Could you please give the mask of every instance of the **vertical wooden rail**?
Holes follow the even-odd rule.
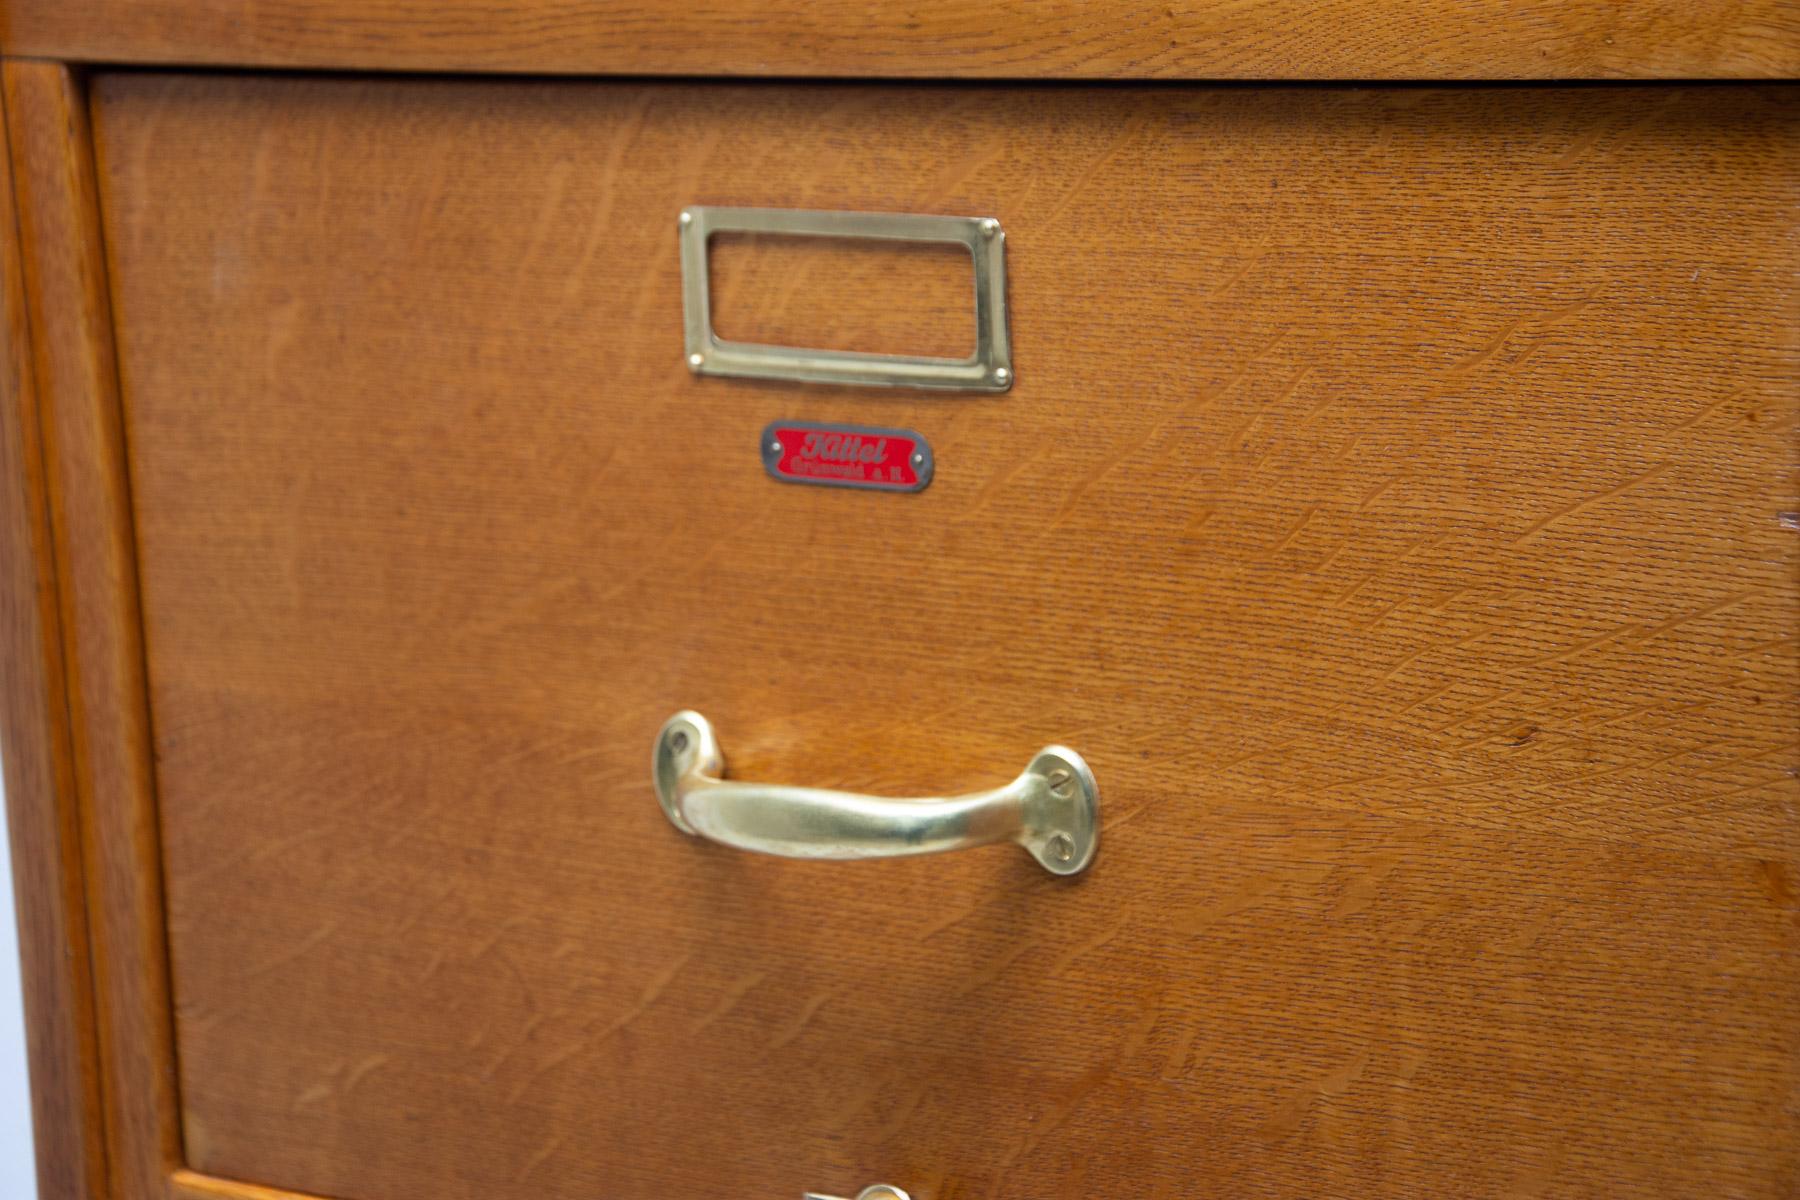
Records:
[[[83,1200],[108,1193],[100,1095],[84,880],[45,472],[10,161],[0,153],[0,382],[0,732],[19,929],[40,1200]]]
[[[4,66],[4,95],[15,186],[26,313],[32,330],[32,369],[39,396],[53,551],[58,572],[69,734],[87,888],[103,1108],[112,1193],[125,1200],[162,1196],[180,1153],[145,672],[123,427],[96,193],[94,158],[82,81],[61,63],[8,61]]]

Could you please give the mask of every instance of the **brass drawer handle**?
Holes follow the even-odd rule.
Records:
[[[1092,773],[1078,753],[1053,745],[1038,752],[1023,773],[1003,787],[949,798],[891,799],[826,789],[725,781],[724,761],[710,723],[696,712],[683,711],[668,719],[656,737],[652,775],[659,800],[670,821],[684,832],[741,849],[794,858],[843,860],[927,854],[1009,841],[1018,842],[1052,874],[1075,875],[1091,863],[1098,841],[1098,792]]]
[[[679,215],[679,248],[683,287],[686,362],[695,374],[856,385],[1003,392],[1013,385],[1006,307],[1004,232],[995,218],[701,206],[688,206]],[[709,254],[711,235],[723,232],[952,244],[965,246],[973,259],[976,351],[966,359],[876,354],[728,341],[715,335],[711,313]]]
[[[908,1193],[892,1185],[878,1184],[864,1189],[858,1193],[854,1200],[910,1200]],[[824,1195],[819,1193],[808,1192],[804,1194],[803,1200],[843,1200],[843,1198]]]

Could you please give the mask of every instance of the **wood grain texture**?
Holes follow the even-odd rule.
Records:
[[[172,1173],[169,1181],[168,1200],[314,1200],[299,1194],[235,1180],[220,1179],[181,1168]]]
[[[2,72],[16,196],[35,385],[39,393],[45,470],[59,590],[61,645],[76,806],[80,821],[99,1038],[101,1085],[112,1195],[130,1200],[162,1195],[168,1167],[176,1160],[173,1089],[174,1078],[142,646],[133,542],[104,259],[100,241],[83,82],[57,64],[6,62]]]
[[[1483,4],[1420,0],[1028,0],[973,4],[951,0],[725,0],[700,5],[630,0],[463,0],[258,0],[0,0],[0,42],[11,54],[77,61],[423,71],[828,76],[1279,80],[1785,78],[1800,75],[1800,7],[1791,0],[1528,0]]]
[[[784,1196],[892,1181],[929,1200],[1143,1195],[1790,1195],[1800,1174],[1800,923],[1796,916],[1800,573],[1797,97],[1792,90],[1078,90],[285,80],[130,73],[96,79],[96,140],[140,546],[188,1166],[211,1175],[354,1200]],[[998,215],[1007,224],[1017,388],[1003,396],[924,395],[695,379],[684,370],[674,216],[686,202]],[[680,837],[656,808],[645,760],[661,719],[687,705],[708,714],[741,776],[894,793],[963,791],[1005,779],[1048,740],[1081,750],[1102,783],[1106,831],[1091,873],[1058,882],[1011,848],[869,865],[754,858]],[[911,426],[933,440],[939,473],[916,497],[780,486],[762,475],[756,436],[775,417]],[[878,291],[881,277],[851,269],[819,286]]]
[[[4,763],[6,812],[18,926],[39,1199],[90,1200],[107,1190],[82,857],[63,665],[61,630],[44,465],[10,161],[0,154],[0,763]]]

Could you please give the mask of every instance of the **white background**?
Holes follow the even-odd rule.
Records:
[[[13,888],[7,839],[0,835],[0,1197],[35,1200],[36,1193],[29,1110],[17,934],[13,902]],[[0,787],[0,832],[3,832],[5,808],[3,787]]]

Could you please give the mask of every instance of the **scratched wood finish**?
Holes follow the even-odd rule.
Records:
[[[421,0],[0,0],[0,44],[13,54],[79,61],[374,70],[1022,78],[1381,80],[1778,78],[1800,74],[1800,14],[1791,0],[1526,0],[1480,5],[1429,0],[1022,0],[1001,4],[938,0],[723,0],[698,5],[622,0],[486,0],[454,6]]]
[[[15,893],[36,1148],[37,1193],[41,1200],[89,1200],[107,1191],[82,857],[74,779],[44,452],[10,160],[0,155],[0,475],[0,755],[5,771],[6,820]]]
[[[1791,90],[1064,90],[269,79],[145,74],[96,80],[96,141],[142,574],[187,1166],[208,1176],[339,1198],[782,1196],[892,1181],[923,1197],[1791,1194],[1799,1175],[1800,969],[1795,893],[1799,578],[1796,94]],[[697,379],[684,370],[674,215],[687,202],[999,215],[1008,229],[1017,388],[1003,396],[946,396]],[[1106,833],[1093,870],[1059,882],[1010,847],[881,864],[805,864],[748,856],[683,838],[656,808],[646,758],[660,720],[689,705],[713,718],[735,774],[877,792],[959,792],[1008,778],[1048,740],[1079,748],[1102,782]],[[934,442],[938,478],[915,497],[777,485],[762,475],[756,433],[775,417],[913,426]],[[853,268],[815,282],[851,297],[882,282]]]
[[[45,720],[66,720],[66,770],[73,789],[51,797],[63,827],[79,829],[86,947],[70,944],[65,952],[90,955],[93,996],[71,993],[67,1019],[79,1025],[92,1013],[95,1026],[69,1035],[95,1037],[99,1078],[75,1082],[41,1074],[62,1069],[55,1059],[33,1058],[34,1091],[41,1106],[46,1093],[79,1086],[87,1106],[73,1129],[54,1124],[41,1131],[40,1150],[52,1154],[72,1136],[85,1139],[83,1163],[56,1162],[51,1170],[82,1172],[88,1197],[105,1187],[124,1200],[161,1196],[178,1155],[173,1054],[143,649],[120,406],[84,82],[60,64],[7,62],[1,69],[42,452],[41,481],[53,544],[32,551],[56,566],[61,711],[46,709]],[[104,1161],[91,1140],[104,1129]],[[46,802],[41,794],[12,802],[28,806]]]

